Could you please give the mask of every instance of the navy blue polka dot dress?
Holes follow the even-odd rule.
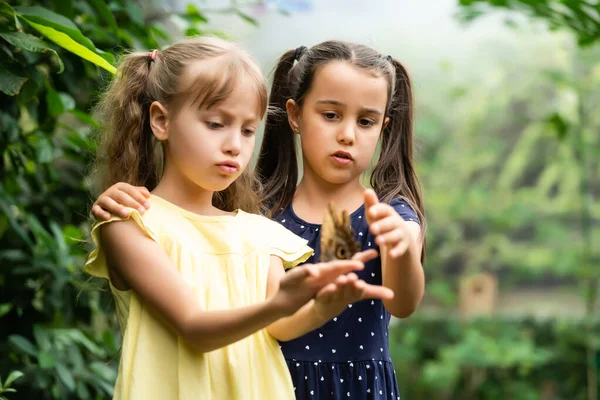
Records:
[[[388,345],[388,328],[391,317],[380,300],[365,300],[348,306],[344,312],[320,328],[294,340],[280,343],[281,347],[291,374],[297,399],[400,399],[394,368],[390,357]],[[290,205],[277,216],[276,220],[293,232],[308,241],[308,245],[316,251],[307,262],[312,263],[319,260],[320,250],[320,225],[305,222],[296,215]],[[364,214],[365,210],[364,205],[351,214],[351,225],[363,251],[372,248],[379,250],[370,231]],[[382,280],[381,261],[379,257],[366,264],[364,269],[357,273],[360,279],[372,284],[381,285]],[[405,200],[397,199],[390,203],[403,219],[418,222],[418,217]]]

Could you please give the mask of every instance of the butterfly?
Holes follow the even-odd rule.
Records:
[[[353,231],[351,227],[349,214],[346,210],[338,211],[334,204],[330,203],[327,211],[324,217],[321,229],[321,251],[320,262],[326,262],[338,259],[351,259],[353,255],[360,250],[360,244],[355,240]]]

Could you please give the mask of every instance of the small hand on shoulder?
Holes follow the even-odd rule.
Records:
[[[98,220],[109,220],[111,215],[126,218],[129,214],[128,208],[132,208],[137,210],[142,214],[151,207],[148,201],[150,195],[148,189],[142,186],[135,186],[122,182],[118,182],[110,187],[102,193],[94,203],[91,211],[93,216]]]

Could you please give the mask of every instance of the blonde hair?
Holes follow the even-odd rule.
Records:
[[[235,44],[215,37],[198,37],[188,39],[170,46],[157,54],[151,63],[149,52],[133,52],[123,56],[114,78],[94,111],[95,117],[103,126],[100,132],[100,143],[94,166],[96,188],[100,193],[119,181],[153,190],[161,179],[164,158],[162,147],[151,131],[149,120],[149,108],[152,102],[157,101],[174,110],[191,96],[203,108],[209,108],[217,105],[228,97],[239,79],[251,79],[255,86],[255,93],[259,99],[261,119],[267,108],[267,92],[265,80],[255,60],[245,51]],[[240,208],[250,212],[259,212],[260,185],[251,168],[247,168],[238,179],[222,192],[216,192],[212,202],[216,207],[228,211]],[[189,64],[198,61],[207,61],[206,68],[202,68],[195,78],[195,82],[186,89],[180,88],[180,80],[185,69]]]

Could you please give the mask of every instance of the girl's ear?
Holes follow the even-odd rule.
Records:
[[[299,134],[300,132],[299,120],[300,108],[297,104],[293,99],[289,99],[286,103],[286,108],[288,119],[289,124],[293,132]]]
[[[390,118],[386,116],[384,120],[384,122],[382,126],[382,133],[385,130],[390,120]]]
[[[154,135],[159,141],[163,141],[168,139],[168,111],[159,101],[155,101],[150,105],[149,114],[150,126]]]

